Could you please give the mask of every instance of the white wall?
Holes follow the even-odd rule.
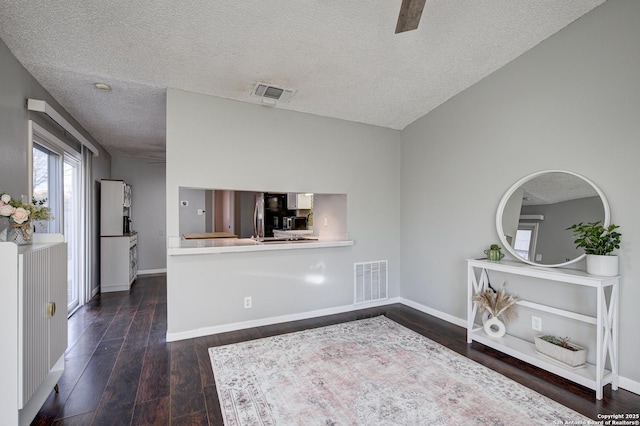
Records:
[[[620,374],[632,380],[640,382],[640,366],[635,359],[640,347],[637,332],[640,316],[637,305],[640,300],[640,267],[637,261],[640,242],[639,199],[636,186],[640,179],[640,141],[640,79],[637,74],[640,69],[640,2],[617,0],[605,3],[523,55],[406,128],[402,133],[402,296],[458,318],[466,318],[466,258],[481,256],[484,249],[497,240],[495,225],[496,207],[504,192],[521,177],[544,169],[564,169],[586,176],[601,188],[610,202],[613,222],[622,226],[620,322]],[[550,303],[554,298],[554,291],[536,292]],[[530,322],[530,315],[521,320]]]
[[[123,180],[132,186],[132,193],[131,226],[133,230],[138,232],[138,269],[141,273],[150,272],[163,272],[166,268],[166,194],[165,187],[166,173],[164,164],[138,158],[120,157],[114,157],[112,161],[111,174],[113,179]]]
[[[178,187],[222,188],[257,191],[306,192],[347,194],[348,202],[347,228],[349,235],[356,243],[351,247],[191,256],[169,256],[167,260],[168,302],[168,332],[172,334],[207,327],[351,305],[353,298],[353,262],[389,260],[390,297],[399,296],[400,252],[398,233],[400,149],[400,132],[367,125],[299,113],[170,89],[167,94],[167,226],[169,236],[178,236]],[[243,296],[252,296],[254,308],[248,310],[243,308]],[[320,274],[324,277],[323,285],[313,284],[307,276]]]

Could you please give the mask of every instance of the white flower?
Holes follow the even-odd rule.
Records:
[[[23,208],[19,207],[14,210],[15,211],[11,217],[17,224],[21,224],[28,220],[29,218],[29,211]]]
[[[2,197],[1,195],[0,199],[3,203],[8,204],[11,200],[11,198],[9,194],[2,194]]]
[[[15,213],[15,208],[8,204],[3,204],[5,205],[0,206],[0,215],[5,216],[10,216]]]

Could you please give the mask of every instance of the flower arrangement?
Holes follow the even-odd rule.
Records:
[[[53,216],[50,211],[49,207],[45,206],[46,199],[40,200],[33,198],[31,204],[26,204],[17,199],[12,199],[10,195],[3,192],[0,196],[0,216],[6,216],[9,220],[10,224],[22,225],[33,220],[34,221],[44,221],[53,219]]]
[[[516,318],[517,314],[515,310],[515,306],[520,299],[516,296],[508,295],[503,288],[495,293],[491,288],[486,290],[473,296],[473,301],[477,304],[481,311],[486,310],[491,316],[495,318],[502,315],[506,322]]]

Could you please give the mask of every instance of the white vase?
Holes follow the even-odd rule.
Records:
[[[491,337],[503,337],[506,332],[506,328],[503,322],[496,317],[490,317],[484,324],[484,329],[485,333]]]
[[[618,263],[618,256],[612,255],[586,255],[586,269],[588,274],[600,276],[617,276],[619,271]]]

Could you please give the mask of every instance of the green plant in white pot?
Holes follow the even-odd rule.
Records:
[[[581,223],[575,224],[566,229],[573,231],[574,242],[577,248],[582,248],[586,255],[587,273],[602,276],[614,276],[618,275],[618,255],[612,255],[613,250],[620,248],[620,240],[621,234],[615,230],[620,226],[611,224],[606,227],[602,226],[598,220],[597,222]]]

